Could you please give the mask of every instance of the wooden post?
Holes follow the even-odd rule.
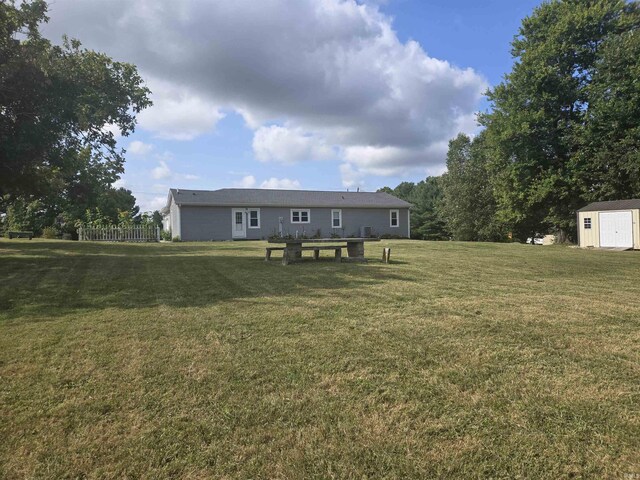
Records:
[[[391,248],[389,248],[385,247],[384,249],[383,247],[383,252],[382,259],[383,263],[390,263],[390,260]]]
[[[313,254],[314,252],[314,260],[319,260],[319,256],[320,250],[318,249],[314,249]]]
[[[338,264],[339,263],[341,262],[341,258],[342,254],[341,255],[342,249],[343,248],[336,248],[335,251],[335,260]]]

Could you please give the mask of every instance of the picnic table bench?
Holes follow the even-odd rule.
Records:
[[[267,247],[265,258],[266,262],[270,259],[272,251],[283,251],[282,263],[285,265],[302,259],[302,251],[314,251],[313,258],[318,261],[321,250],[333,250],[335,255],[335,262],[348,261],[353,261],[366,262],[364,255],[364,242],[373,241],[380,241],[376,238],[325,238],[323,239],[270,239],[268,243],[277,244],[285,243],[285,247]],[[321,243],[332,243],[335,245],[319,245],[303,246],[304,243],[310,244]],[[341,250],[347,248],[347,257],[343,258]],[[339,245],[337,243],[344,243]]]
[[[29,231],[9,231],[7,232],[9,240],[10,239],[17,238],[28,238],[30,241],[33,237],[33,232]]]

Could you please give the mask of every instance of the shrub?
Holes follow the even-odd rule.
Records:
[[[42,237],[48,239],[53,239],[58,238],[59,234],[58,229],[52,226],[48,226],[43,228],[42,233]]]
[[[175,236],[170,240],[173,242],[181,242],[181,240],[180,236]]]

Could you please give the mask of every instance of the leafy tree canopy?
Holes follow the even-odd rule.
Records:
[[[480,117],[481,124],[486,126],[486,144],[492,164],[492,178],[499,220],[522,234],[548,229],[566,231],[575,227],[575,210],[588,201],[596,199],[623,198],[640,195],[638,156],[640,118],[638,72],[640,63],[638,31],[640,20],[638,3],[621,0],[558,0],[544,3],[525,19],[512,45],[515,65],[503,82],[488,93],[493,109]]]
[[[47,20],[47,4],[42,0],[17,4],[13,1],[0,1],[0,196],[5,209],[20,197],[22,203],[40,202],[44,209],[57,214],[66,209],[74,210],[95,207],[100,199],[123,194],[110,187],[123,171],[124,157],[109,126],[127,135],[134,130],[136,114],[151,104],[148,91],[133,65],[114,61],[104,54],[82,48],[79,41],[65,38],[61,47],[40,36],[38,26]]]

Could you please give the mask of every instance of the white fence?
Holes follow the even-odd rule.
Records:
[[[135,226],[121,227],[114,226],[106,227],[79,227],[78,233],[80,241],[97,241],[120,242],[156,242],[160,241],[160,228],[156,226],[151,226],[133,225]]]

